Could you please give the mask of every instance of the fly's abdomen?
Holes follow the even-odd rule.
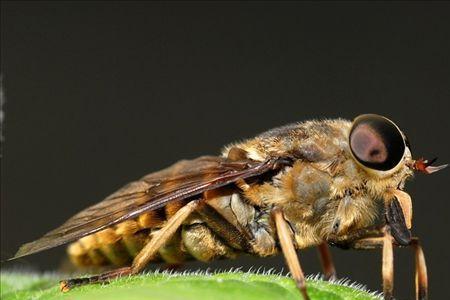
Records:
[[[191,259],[206,261],[223,258],[234,258],[240,252],[250,251],[248,242],[235,226],[240,222],[246,223],[254,217],[254,211],[247,206],[243,207],[244,203],[237,194],[225,196],[219,196],[215,199],[208,199],[211,204],[217,202],[222,204],[208,206],[207,212],[218,210],[219,214],[205,214],[205,209],[193,214],[158,252],[152,261],[162,261],[172,264],[178,264]],[[132,260],[163,226],[166,220],[186,203],[176,202],[168,205],[163,209],[149,212],[141,215],[136,219],[126,221],[91,235],[84,237],[68,246],[68,252],[70,259],[74,265],[79,267],[112,265],[117,266],[129,265]],[[258,248],[260,238],[257,231],[254,243]],[[268,248],[272,250],[273,246],[264,244],[264,249]]]
[[[156,210],[143,214],[134,220],[128,220],[96,233],[82,238],[68,246],[67,251],[70,259],[73,264],[78,267],[93,266],[101,266],[108,265],[121,266],[129,264],[131,261],[150,239],[152,231],[161,227],[164,222],[165,216]]]
[[[116,266],[120,266],[129,265],[133,259],[151,239],[171,216],[177,212],[185,203],[184,201],[169,203],[162,209],[148,212],[141,215],[136,219],[128,220],[94,234],[84,237],[69,245],[67,251],[70,259],[73,264],[78,267],[103,266],[111,265]],[[178,264],[193,257],[184,246],[180,229],[163,247],[159,249],[158,255],[153,258],[153,261],[164,261],[170,264]]]

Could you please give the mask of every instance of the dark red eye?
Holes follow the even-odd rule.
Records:
[[[363,165],[372,169],[385,171],[393,168],[402,160],[405,149],[405,142],[402,134],[395,124],[389,120],[381,116],[372,114],[358,116],[354,121],[351,129],[349,138],[351,151],[357,160]]]

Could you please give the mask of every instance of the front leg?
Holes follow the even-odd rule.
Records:
[[[362,249],[368,249],[383,248],[383,262],[382,266],[383,282],[383,287],[385,299],[392,299],[393,281],[393,249],[392,245],[399,246],[412,246],[415,252],[416,278],[416,300],[423,300],[428,299],[428,287],[427,270],[424,255],[421,247],[418,238],[412,238],[410,230],[411,226],[412,210],[411,200],[408,194],[399,190],[394,190],[391,194],[385,201],[385,217],[386,225],[383,230],[377,229],[362,229],[348,234],[344,236],[330,236],[330,242],[337,245],[345,248]]]
[[[384,237],[365,238],[355,241],[349,245],[351,249],[368,250],[380,248],[383,248],[383,269],[382,273],[383,277],[383,287],[385,299],[392,299],[393,281],[393,266],[392,245],[402,247],[396,241],[392,239],[392,235],[391,237],[387,230]],[[415,273],[416,295],[416,300],[428,300],[428,286],[427,269],[425,259],[422,248],[417,237],[413,237],[408,246],[413,247],[415,258]]]
[[[393,245],[392,246],[393,239],[389,230],[386,230],[382,242],[382,276],[384,299],[389,300],[393,299],[394,270],[394,266]]]
[[[330,281],[335,280],[337,279],[336,270],[332,259],[330,250],[328,244],[324,242],[319,245],[318,244],[319,255],[324,275],[324,279]]]
[[[416,300],[428,300],[428,280],[426,263],[424,254],[418,238],[413,238],[411,242],[411,246],[413,247],[415,254],[415,261],[416,269],[415,274],[416,296]]]

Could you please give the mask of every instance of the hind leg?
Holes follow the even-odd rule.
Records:
[[[188,203],[179,210],[169,219],[164,227],[155,234],[134,259],[131,266],[114,270],[98,275],[86,278],[78,278],[60,281],[60,287],[61,291],[65,292],[69,291],[73,287],[87,284],[107,282],[115,278],[123,276],[135,274],[144,269],[147,264],[157,253],[159,249],[167,243],[183,222],[195,209],[199,203],[199,199]]]

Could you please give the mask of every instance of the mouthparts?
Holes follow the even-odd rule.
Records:
[[[433,163],[437,161],[437,157],[429,161],[423,158],[421,158],[413,162],[412,167],[413,170],[421,172],[427,174],[431,174],[441,170],[447,167],[449,165],[447,164],[436,166],[432,166]]]

